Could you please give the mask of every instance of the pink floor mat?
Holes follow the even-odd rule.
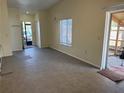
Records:
[[[104,76],[115,82],[119,82],[124,80],[124,67],[111,67],[111,68],[104,70],[99,71],[98,73],[99,73]]]

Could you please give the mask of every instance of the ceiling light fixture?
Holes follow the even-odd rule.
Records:
[[[26,11],[26,14],[29,14],[29,11]]]

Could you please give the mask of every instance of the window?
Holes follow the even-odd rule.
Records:
[[[113,47],[113,49],[116,45],[117,33],[118,27],[118,23],[114,21],[112,21],[111,27],[110,40],[110,45],[109,43],[110,47]]]
[[[114,30],[117,31],[118,29],[118,23],[112,20],[111,26],[111,30],[114,31]]]
[[[112,40],[116,40],[117,36],[117,31],[111,31],[110,36],[111,41]]]
[[[71,46],[72,44],[72,19],[62,19],[64,20],[60,20],[60,44],[68,46]]]

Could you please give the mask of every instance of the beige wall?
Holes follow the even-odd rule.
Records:
[[[104,30],[105,16],[105,12],[104,8],[110,6],[114,4],[119,3],[119,1],[124,1],[122,0],[63,0],[58,4],[48,10],[49,16],[49,29],[50,43],[50,47],[51,47],[60,51],[78,58],[96,66],[100,66],[101,62],[102,50],[102,46]],[[59,44],[59,25],[59,20],[63,18],[72,18],[73,20],[73,42],[72,47],[67,47]]]
[[[44,48],[49,46],[49,42],[48,31],[48,17],[46,16],[48,16],[46,11],[40,11],[36,13],[35,18],[36,32],[36,36],[37,46],[41,48]]]
[[[41,34],[40,30],[41,32],[40,25],[40,20],[39,13],[36,13],[35,16],[35,25],[36,29],[35,27],[36,35],[36,43],[37,47],[41,48]]]
[[[11,42],[11,47],[13,52],[14,51],[22,50],[22,37],[21,26],[21,22],[24,21],[31,22],[32,24],[33,40],[33,45],[37,45],[40,48],[48,47],[48,38],[47,27],[48,29],[47,24],[47,13],[45,11],[41,11],[37,13],[35,14],[37,15],[30,14],[32,15],[27,15],[23,13],[21,13],[19,9],[15,8],[9,8],[9,27],[11,39],[10,38]]]
[[[8,14],[9,12],[9,27],[11,34],[11,39],[12,51],[17,51],[22,50],[22,36],[21,27],[20,16],[19,9],[14,8],[10,8],[7,10],[9,10]]]
[[[35,28],[35,24],[34,15],[30,15],[22,14],[19,9],[15,8],[9,8],[8,11],[9,9],[8,15],[9,13],[9,27],[11,35],[11,41],[12,51],[17,51],[22,50],[22,32],[21,28],[22,30],[21,23],[23,21],[27,22],[25,21],[27,21],[32,23],[32,27],[33,39],[33,45],[36,45],[36,37]]]
[[[41,37],[41,46],[42,48],[47,47],[48,47],[49,43],[48,32],[48,19],[47,12],[46,11],[42,11],[41,13],[40,11],[40,23]]]
[[[0,44],[2,44],[4,53],[3,54],[4,56],[8,56],[12,55],[11,44],[11,42],[10,37],[11,39],[9,28],[8,19],[9,21],[8,16],[7,1],[8,0],[0,0]]]

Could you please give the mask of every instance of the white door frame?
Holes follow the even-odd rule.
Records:
[[[101,66],[101,70],[104,69],[106,69],[107,65],[108,52],[109,46],[109,39],[110,35],[111,23],[112,14],[115,13],[124,11],[124,4],[118,4],[120,5],[116,5],[111,7],[107,9],[106,10],[106,16],[105,23],[104,36],[103,46],[102,59]]]

